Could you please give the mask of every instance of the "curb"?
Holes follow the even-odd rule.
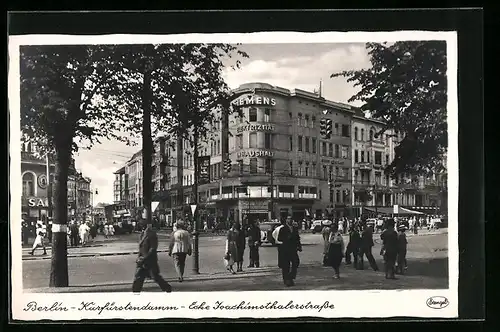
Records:
[[[76,255],[77,254],[70,254],[66,256],[69,258],[78,258],[93,257],[114,256],[134,255],[138,255],[138,251],[134,251],[132,252],[125,252],[103,253],[88,253]],[[23,261],[36,260],[48,260],[52,258],[50,254],[45,256],[31,256],[23,257],[22,259]],[[168,252],[168,250],[158,250],[157,252],[159,253]]]

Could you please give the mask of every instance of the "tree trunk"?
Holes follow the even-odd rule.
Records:
[[[54,179],[55,183],[53,194],[54,200],[54,208],[52,232],[52,254],[49,287],[66,287],[69,285],[68,272],[67,247],[67,219],[68,221],[67,208],[68,203],[67,194],[67,189],[68,173],[71,157],[71,145],[66,145],[56,146],[55,175]]]
[[[193,274],[199,274],[199,236],[200,222],[199,218],[198,207],[193,214],[194,223],[193,236]],[[193,141],[194,150],[193,148],[194,156],[194,181],[192,189],[193,193],[193,200],[192,204],[197,205],[198,203],[198,192],[199,166],[198,159],[199,155],[198,150],[198,141],[199,137],[197,129],[195,127]]]
[[[152,224],[152,213],[151,209],[152,195],[152,162],[153,144],[151,135],[151,73],[147,70],[144,74],[144,78],[142,96],[143,120],[142,137],[142,157],[143,161],[142,165],[143,175],[143,204],[145,212],[147,224]]]

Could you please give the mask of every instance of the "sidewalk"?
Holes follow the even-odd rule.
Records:
[[[350,266],[341,265],[341,279],[333,279],[333,272],[331,268],[319,266],[315,264],[302,264],[299,268],[295,286],[291,288],[284,287],[281,278],[281,270],[276,267],[271,267],[247,269],[242,273],[232,275],[226,272],[218,272],[187,277],[184,282],[180,284],[175,278],[165,278],[173,287],[173,292],[182,291],[245,291],[268,290],[362,290],[405,289],[417,289],[421,288],[432,289],[446,288],[449,284],[446,277],[437,277],[427,271],[417,269],[442,269],[441,264],[448,264],[444,261],[438,266],[427,261],[409,262],[410,269],[408,275],[398,276],[397,280],[385,280],[383,272],[376,272],[370,269],[356,270]],[[91,284],[60,288],[45,288],[27,289],[24,292],[39,293],[78,293],[101,292],[131,292],[132,279],[130,282],[118,282],[103,284]],[[154,281],[146,280],[143,291],[161,291]],[[414,266],[415,271],[411,271]]]

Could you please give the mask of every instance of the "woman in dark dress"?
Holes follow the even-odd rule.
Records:
[[[334,269],[335,273],[334,278],[337,279],[340,277],[339,272],[340,265],[342,261],[344,250],[344,243],[342,235],[339,231],[337,224],[333,223],[331,229],[330,235],[328,241],[328,265]]]
[[[235,262],[237,265],[237,272],[243,272],[242,268],[243,264],[243,260],[245,248],[245,242],[246,234],[245,229],[241,227],[240,223],[236,223],[235,226],[237,233],[236,245],[237,247],[237,254],[235,258]]]

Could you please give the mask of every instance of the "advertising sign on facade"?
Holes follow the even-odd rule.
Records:
[[[240,133],[246,131],[274,131],[275,129],[274,125],[266,125],[258,124],[256,125],[247,125],[241,126],[237,128],[237,132]]]
[[[272,157],[274,156],[274,152],[266,150],[250,150],[246,151],[242,151],[237,154],[238,159],[239,158],[248,157]]]
[[[344,165],[345,162],[344,161],[334,160],[322,159],[321,162],[325,164],[340,165]]]
[[[210,183],[210,156],[201,156],[203,157],[198,157],[198,184],[200,185]]]
[[[237,106],[256,105],[276,106],[277,102],[275,98],[264,97],[256,95],[248,95],[233,101],[233,104]]]
[[[31,207],[41,207],[45,208],[49,206],[48,205],[46,199],[32,197],[28,199],[28,206]]]

